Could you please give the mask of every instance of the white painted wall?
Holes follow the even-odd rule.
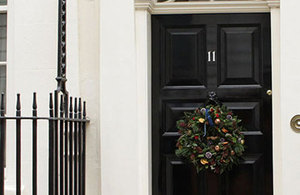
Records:
[[[300,164],[300,154],[298,150],[300,141],[300,134],[293,131],[289,126],[290,120],[295,114],[299,114],[300,110],[300,95],[299,91],[300,75],[299,77],[300,67],[299,65],[300,61],[299,49],[300,41],[300,28],[296,21],[299,19],[299,10],[300,2],[296,0],[281,1],[281,84],[281,125],[281,147],[282,159],[281,163],[282,169],[282,194],[295,195],[300,194],[300,170],[298,165]]]
[[[101,163],[101,195],[138,195],[139,183],[139,159],[138,130],[137,125],[138,121],[137,106],[137,84],[136,73],[137,69],[135,61],[135,27],[134,0],[100,0],[100,49],[99,53],[100,57],[100,133]]]
[[[90,124],[88,125],[87,136],[87,176],[86,180],[87,184],[87,195],[99,195],[101,186],[100,179],[100,132],[99,128],[100,123],[99,119],[100,111],[99,103],[100,103],[99,89],[100,91],[99,65],[99,0],[78,0],[78,9],[79,17],[78,15],[79,29],[79,60],[80,64],[79,71],[80,72],[79,77],[80,86],[79,87],[81,96],[84,97],[87,102],[88,117],[90,118]]]

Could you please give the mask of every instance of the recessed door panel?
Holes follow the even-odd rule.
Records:
[[[260,102],[224,102],[224,106],[225,105],[230,109],[237,115],[238,115],[241,120],[242,120],[241,124],[250,132],[250,131],[254,132],[257,131],[262,132],[261,125],[260,107]]]
[[[163,111],[164,119],[161,121],[165,124],[162,125],[165,127],[165,131],[168,132],[177,132],[176,123],[177,119],[183,117],[183,112],[191,112],[195,110],[197,108],[203,105],[203,103],[191,102],[184,102],[179,101],[175,102],[164,102]]]
[[[219,30],[218,29],[219,34],[218,35],[220,40],[219,43],[219,50],[221,59],[219,69],[219,79],[220,85],[240,84],[260,84],[261,70],[260,72],[261,64],[260,56],[261,54],[260,33],[260,29],[258,25],[250,26],[222,26],[218,26]]]
[[[205,30],[203,27],[195,28],[185,28],[166,28],[166,51],[165,60],[166,64],[165,69],[166,75],[165,86],[181,86],[200,85],[204,85],[205,65]]]

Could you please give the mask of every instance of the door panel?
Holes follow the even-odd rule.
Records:
[[[203,106],[203,104],[202,103],[192,102],[193,103],[187,102],[165,102],[163,108],[164,106],[163,115],[164,119],[162,120],[164,128],[166,131],[167,132],[173,132],[177,133],[176,122],[175,118],[181,117],[183,112],[189,112],[193,111],[197,108]]]
[[[218,35],[220,37],[219,46],[220,58],[221,56],[219,75],[220,85],[228,85],[233,84],[237,85],[248,84],[260,84],[261,73],[260,68],[261,68],[260,53],[260,30],[258,26],[249,27],[247,26],[242,27],[240,26],[219,26]]]
[[[152,78],[152,145],[153,195],[160,195],[256,195],[273,195],[272,172],[272,122],[271,97],[266,95],[265,91],[271,87],[270,40],[270,33],[269,14],[207,14],[205,15],[163,15],[152,16],[152,51],[153,55]],[[221,101],[243,120],[243,124],[248,130],[244,132],[247,148],[240,166],[236,167],[230,172],[220,176],[207,172],[197,173],[193,167],[175,156],[176,142],[178,135],[175,122],[182,116],[184,111],[191,111],[202,106],[206,99],[208,91],[215,91]],[[211,58],[214,51],[215,57]]]
[[[205,63],[206,59],[204,58],[206,51],[204,47],[205,45],[205,28],[170,28],[166,29],[166,64],[165,68],[166,76],[166,80],[164,86],[175,86],[198,85],[203,85],[204,81],[205,72],[204,71]],[[181,46],[184,45],[184,47]]]

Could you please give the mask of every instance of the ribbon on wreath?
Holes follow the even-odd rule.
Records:
[[[205,120],[206,122],[208,120],[209,124],[209,125],[213,127],[214,125],[213,121],[211,117],[208,112],[210,111],[208,110],[210,109],[206,108],[205,115]],[[207,132],[207,128],[206,123],[205,121],[204,126],[204,133],[203,137],[205,137]]]

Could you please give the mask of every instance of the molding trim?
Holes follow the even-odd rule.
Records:
[[[255,0],[249,1],[204,1],[194,2],[196,1],[190,2],[170,2],[172,1],[158,3],[158,2],[150,0],[136,0],[135,5],[136,10],[146,10],[152,14],[185,14],[208,13],[240,13],[247,12],[245,13],[266,12],[270,12],[270,8],[280,8],[280,0],[273,0],[259,1]]]
[[[136,0],[135,3],[135,9],[140,10],[146,10],[150,13],[152,14],[154,11],[153,6],[154,8],[155,4],[159,4],[155,1],[154,3],[152,0]]]
[[[269,0],[265,1],[267,2],[269,7],[272,8],[280,8],[280,0]]]

